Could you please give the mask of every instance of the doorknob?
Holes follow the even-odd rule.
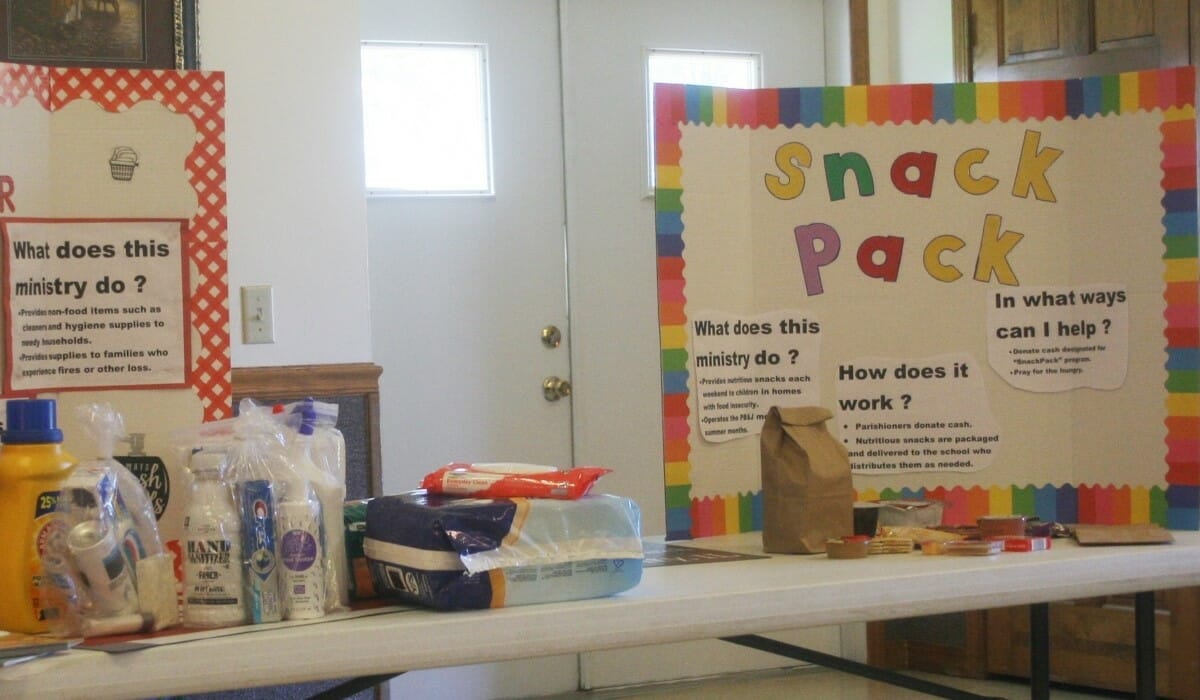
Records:
[[[543,382],[543,393],[545,400],[553,402],[570,396],[572,391],[571,383],[567,380],[554,376],[549,376]]]

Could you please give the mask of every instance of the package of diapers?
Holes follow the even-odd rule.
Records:
[[[458,498],[418,492],[374,498],[367,505],[364,550],[375,589],[381,594],[440,609],[478,609],[601,597],[628,590],[640,582],[643,556],[639,508],[631,499],[610,495],[590,495],[574,500],[527,498],[497,499]]]

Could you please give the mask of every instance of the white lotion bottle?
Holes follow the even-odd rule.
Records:
[[[185,535],[183,544],[184,602],[184,624],[191,627],[222,627],[244,624],[246,617],[241,522],[229,484],[224,481],[227,458],[223,453],[202,451],[191,456],[190,465],[194,480],[185,521]]]
[[[280,583],[284,618],[289,620],[318,618],[325,614],[326,590],[326,573],[322,513],[322,504],[310,480],[320,473],[311,458],[312,420],[306,418],[302,422],[289,454],[293,472],[285,483],[277,514]]]

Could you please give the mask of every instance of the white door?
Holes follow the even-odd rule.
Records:
[[[626,0],[361,0],[364,39],[488,44],[496,195],[488,198],[372,199],[368,207],[373,356],[383,368],[381,388],[384,488],[389,494],[415,487],[423,474],[450,460],[507,460],[559,464],[599,464],[616,470],[599,483],[604,491],[634,497],[642,508],[645,534],[665,532],[661,403],[653,201],[646,180],[644,48],[684,48],[762,51],[767,85],[821,85],[824,78],[822,3],[815,0],[659,0],[649,3]],[[407,674],[392,683],[395,697],[471,698],[527,696],[595,685],[699,674],[785,662],[716,643],[606,655],[589,655]],[[575,391],[569,400],[546,402],[541,384],[548,375],[574,379]],[[823,630],[803,640],[826,651],[838,651],[838,630]],[[563,329],[564,344],[554,350],[541,344],[541,329],[549,323]],[[570,320],[568,325],[566,265],[570,270]]]
[[[578,462],[611,465],[616,471],[602,482],[607,489],[639,498],[647,534],[666,533],[656,246],[653,197],[649,197],[645,50],[650,49],[687,49],[762,53],[764,87],[816,86],[825,84],[824,3],[814,0],[659,0],[638,3],[630,0],[561,0],[567,179],[568,251],[573,347],[573,369],[578,390],[574,402],[574,448]]]
[[[370,294],[374,360],[381,365],[381,421],[384,491],[389,494],[416,488],[424,474],[450,461],[514,461],[558,465],[570,465],[570,400],[546,401],[542,387],[545,377],[570,378],[563,235],[565,218],[557,8],[555,0],[522,0],[518,3],[477,0],[362,0],[363,40],[471,43],[487,45],[495,195],[484,197],[447,196],[371,198],[368,204]],[[552,325],[560,329],[564,338],[557,348],[542,344],[542,328]]]
[[[541,390],[544,377],[570,377],[565,278],[563,158],[557,0],[360,0],[363,40],[469,43],[487,45],[495,192],[491,197],[372,198],[367,202],[373,358],[383,369],[380,384],[383,492],[396,493],[417,488],[423,475],[449,461],[513,461],[571,465],[571,400],[546,401]],[[578,656],[564,655],[556,658],[408,673],[391,682],[391,697],[472,700],[566,692],[578,686]],[[564,339],[557,349],[544,345],[540,335],[547,324],[560,328]]]
[[[578,461],[608,463],[619,470],[602,481],[608,487],[640,496],[647,533],[663,534],[665,522],[654,205],[647,189],[645,49],[687,49],[762,53],[764,87],[820,86],[825,82],[824,3],[805,0],[657,0],[648,3],[625,0],[561,0],[567,161],[568,238],[574,366],[578,389],[575,405],[575,450]],[[787,665],[786,659],[710,641],[582,655],[581,682],[587,688]],[[836,627],[785,634],[782,639],[833,653],[842,652],[842,634]]]

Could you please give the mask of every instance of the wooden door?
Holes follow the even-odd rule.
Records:
[[[967,33],[965,37],[957,37],[966,47],[957,55],[970,61],[970,72],[966,79],[978,82],[1035,79],[1062,79],[1184,65],[1190,63],[1189,0],[971,0],[967,5],[967,24],[955,24]]]

